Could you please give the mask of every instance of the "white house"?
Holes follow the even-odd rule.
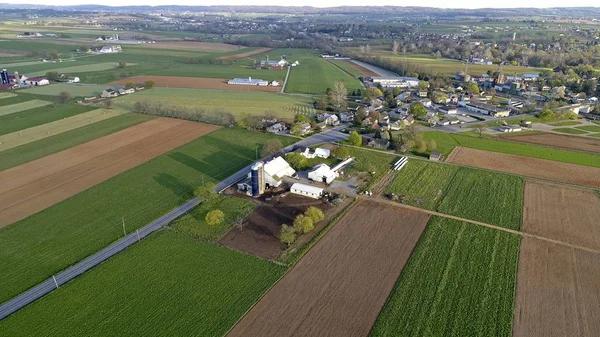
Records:
[[[308,172],[308,177],[309,179],[317,182],[321,182],[329,184],[338,177],[338,174],[334,171],[326,164],[318,164],[312,170]]]
[[[323,189],[318,187],[313,186],[299,183],[294,183],[291,187],[290,191],[291,193],[300,195],[316,199],[320,199],[323,195]]]
[[[283,177],[289,176],[290,177],[296,174],[296,171],[280,156],[279,156],[267,162],[264,165],[265,180],[266,184],[272,187],[277,187],[281,185]]]

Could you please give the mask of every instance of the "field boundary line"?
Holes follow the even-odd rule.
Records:
[[[116,241],[97,252],[87,257],[27,290],[0,305],[0,321],[5,318],[46,295],[75,278],[102,263],[117,254],[145,238],[156,231],[162,228],[200,204],[199,198],[192,198],[157,219]]]
[[[568,243],[563,241],[553,239],[538,235],[507,228],[483,222],[464,218],[436,211],[429,210],[417,207],[387,200],[380,198],[370,198],[363,196],[358,196],[358,198],[366,200],[373,200],[377,202],[397,207],[409,209],[426,213],[436,216],[443,217],[492,229],[524,237],[536,239],[574,249],[577,249],[600,255],[600,250],[598,250],[575,244]]]

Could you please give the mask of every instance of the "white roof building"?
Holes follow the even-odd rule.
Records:
[[[317,148],[313,151],[312,152],[310,148],[306,148],[304,152],[302,154],[303,156],[310,159],[318,157],[321,158],[329,158],[331,153],[332,152],[328,149],[322,148]]]
[[[328,165],[324,164],[320,164],[315,166],[313,170],[308,172],[308,178],[314,181],[321,182],[329,184],[338,177],[337,172],[333,171]]]
[[[294,176],[296,172],[280,155],[270,161],[266,162],[264,166],[265,177],[265,181],[267,185],[274,187],[280,186],[282,182],[282,178],[286,176]]]
[[[312,198],[317,199],[321,198],[324,190],[321,188],[309,185],[298,183],[294,183],[291,187],[290,192],[296,194]]]

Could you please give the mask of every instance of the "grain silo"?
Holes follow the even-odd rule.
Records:
[[[261,195],[265,192],[265,183],[264,162],[257,162],[252,166],[251,171],[251,178],[252,196],[257,197]]]

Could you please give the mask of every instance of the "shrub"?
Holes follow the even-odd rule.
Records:
[[[305,211],[304,215],[312,219],[313,223],[317,223],[325,218],[325,216],[322,210],[317,207],[313,206],[311,206]]]
[[[295,218],[294,222],[293,227],[296,233],[301,234],[307,233],[313,230],[314,228],[314,223],[312,218],[301,214]]]
[[[210,226],[215,226],[221,224],[224,220],[224,213],[220,210],[216,209],[216,210],[209,211],[206,215],[205,220],[206,223]]]
[[[288,246],[288,247],[295,242],[296,238],[296,233],[293,227],[286,225],[288,224],[284,224],[281,226],[280,233],[280,241]]]

